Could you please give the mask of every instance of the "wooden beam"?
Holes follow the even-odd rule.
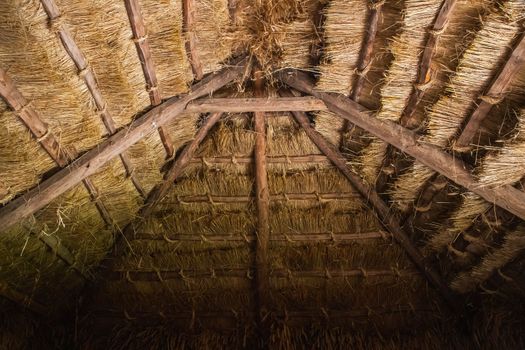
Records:
[[[196,7],[195,0],[182,0],[183,18],[183,30],[186,35],[185,46],[189,61],[193,71],[194,79],[198,80],[202,79],[203,75],[203,69],[197,49],[198,38],[197,38],[195,25],[195,9]],[[231,4],[229,4],[230,17],[233,15],[232,11]],[[236,2],[234,5],[236,6]]]
[[[337,192],[335,193],[284,193],[270,194],[269,199],[271,202],[284,201],[310,201],[315,200],[319,201],[344,200],[353,200],[359,196],[353,192]],[[207,195],[197,195],[177,196],[177,202],[181,204],[198,203],[222,204],[237,203],[249,203],[253,201],[257,201],[257,197],[249,195],[223,196],[209,194]]]
[[[230,82],[242,76],[244,60],[242,63],[232,65],[215,74],[209,76],[191,88],[191,92],[180,97],[175,97],[154,108],[132,122],[130,126],[116,133],[83,155],[74,162],[20,197],[10,202],[0,209],[0,232],[4,231],[25,217],[34,213],[71,188],[87,177],[97,172],[109,160],[121,153],[157,128],[172,120],[183,112],[187,103],[197,98],[207,95]]]
[[[269,241],[274,242],[303,243],[315,243],[323,241],[331,242],[335,244],[344,244],[363,240],[388,239],[392,236],[387,232],[383,231],[371,231],[373,232],[351,233],[347,232],[303,233],[271,233]],[[195,242],[210,243],[233,242],[241,242],[250,243],[255,241],[257,235],[244,235],[239,233],[231,234],[214,234],[210,235],[186,234],[165,234],[138,232],[133,237],[133,241],[157,241],[180,242]]]
[[[461,134],[454,144],[454,149],[458,151],[465,151],[470,149],[472,140],[477,133],[481,124],[489,114],[494,104],[500,103],[503,97],[508,93],[507,89],[516,76],[520,69],[524,69],[525,59],[525,33],[522,33],[516,45],[512,51],[508,59],[498,75],[493,81],[485,96],[480,96],[480,101],[467,123]]]
[[[312,155],[286,156],[267,156],[266,159],[268,164],[302,164],[300,163],[317,164],[330,165],[332,164],[328,158],[324,155],[310,154]],[[213,165],[220,164],[252,164],[254,161],[253,157],[239,156],[231,155],[233,156],[200,157],[193,158],[190,163],[193,164]]]
[[[525,220],[525,193],[511,186],[487,187],[478,182],[462,161],[431,144],[420,142],[417,134],[394,122],[373,118],[369,110],[340,94],[322,92],[315,89],[307,74],[291,70],[279,72],[280,79],[288,85],[302,92],[321,98],[332,112],[364,129],[379,138],[411,156],[424,165],[445,176],[457,184],[479,195],[488,201],[497,205],[519,217]]]
[[[207,98],[194,101],[188,104],[186,108],[186,112],[197,113],[223,112],[228,113],[264,112],[299,111],[311,111],[328,110],[323,101],[314,97],[306,96],[308,97],[271,98],[269,97],[243,98]]]
[[[383,225],[393,236],[426,279],[436,288],[453,309],[458,310],[460,307],[454,294],[442,279],[425,261],[423,256],[410,240],[402,229],[398,220],[387,204],[382,200],[372,186],[367,184],[347,166],[345,158],[318,132],[311,127],[310,122],[305,114],[301,112],[292,112],[299,125],[300,125],[312,141],[334,164],[362,196],[367,203],[370,204]],[[366,130],[365,124],[356,122],[355,124]],[[282,95],[292,94],[287,91],[281,91]],[[344,99],[351,101],[347,98]]]
[[[0,296],[1,296],[39,315],[44,316],[49,316],[49,309],[42,304],[34,300],[30,297],[12,288],[5,283],[0,282]]]
[[[438,47],[439,39],[445,30],[451,16],[458,0],[444,0],[436,17],[432,28],[429,32],[429,36],[425,45],[425,47],[420,59],[418,70],[418,75],[413,89],[400,120],[401,125],[412,129],[413,128],[419,127],[420,122],[414,119],[414,114],[420,102],[425,95],[426,87],[432,83],[432,79],[431,64]]]
[[[61,14],[54,0],[41,0],[43,7],[49,18],[51,23],[58,22],[53,27],[58,30],[58,34],[66,51],[74,63],[78,70],[78,74],[84,81],[94,101],[103,123],[109,135],[113,135],[116,131],[115,123],[107,108],[106,102],[98,85],[92,68],[87,61],[84,55],[76,43],[67,27],[60,23],[59,19]],[[122,153],[120,157],[127,174],[140,195],[145,198],[145,192],[133,172],[133,167],[127,153]]]
[[[27,101],[17,88],[10,76],[4,70],[0,68],[0,94],[11,108],[15,111],[24,124],[31,132],[34,137],[47,152],[57,165],[62,168],[68,164],[70,160],[75,158],[76,155],[67,153],[39,114]],[[82,180],[92,200],[95,204],[100,214],[107,225],[112,226],[113,222],[107,209],[99,197],[98,192],[92,182],[87,177]]]
[[[130,23],[137,52],[143,71],[146,83],[146,87],[149,93],[151,104],[153,106],[158,106],[162,101],[162,97],[159,88],[149,42],[147,38],[147,31],[140,7],[139,0],[125,0],[125,5]],[[165,149],[168,158],[171,158],[174,154],[174,147],[169,136],[163,128],[160,125],[157,129],[162,143]]]
[[[216,268],[200,270],[196,269],[162,270],[115,270],[109,273],[108,280],[113,281],[127,280],[131,282],[145,281],[156,282],[161,282],[167,280],[174,280],[190,278],[194,279],[207,278],[241,278],[252,279],[254,275],[257,276],[256,269],[228,267],[229,268]],[[350,278],[361,277],[365,278],[374,277],[412,277],[416,274],[413,270],[397,269],[360,269],[340,269],[330,270],[326,269],[312,270],[301,270],[275,269],[268,273],[268,278],[287,278],[291,279],[296,278]]]
[[[269,307],[268,305],[270,297],[270,279],[268,255],[268,250],[270,234],[269,213],[270,196],[268,184],[268,176],[266,160],[266,129],[265,116],[264,112],[254,112],[254,119],[255,143],[254,150],[255,172],[255,188],[257,215],[255,251],[255,295],[259,326],[261,330],[266,329],[262,324]],[[255,96],[261,98],[265,95],[265,79],[262,71],[256,69],[254,72],[254,86]]]

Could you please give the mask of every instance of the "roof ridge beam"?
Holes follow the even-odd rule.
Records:
[[[58,20],[62,15],[54,0],[41,0],[44,9],[51,23],[58,21],[58,34],[64,48],[77,68],[79,77],[82,77],[94,101],[103,123],[109,135],[113,135],[116,131],[115,123],[111,115],[107,109],[107,104],[97,83],[93,69],[88,63],[86,58],[76,43],[67,27]],[[127,175],[130,179],[140,195],[144,198],[146,194],[133,172],[133,167],[127,153],[122,153],[120,157]]]
[[[312,141],[327,156],[371,206],[382,223],[404,250],[425,278],[436,288],[452,309],[457,310],[461,308],[457,299],[453,292],[444,282],[441,277],[425,261],[423,256],[411,241],[402,229],[398,219],[385,202],[380,197],[373,187],[367,184],[347,166],[345,158],[319,133],[310,126],[310,122],[307,116],[301,112],[292,112],[297,121]],[[298,85],[299,88],[304,84],[295,84],[297,78],[291,77],[285,73],[281,80],[292,86]],[[372,133],[374,133],[366,123],[362,123],[360,118],[347,118],[355,124]],[[337,113],[341,111],[333,109],[331,103],[338,103],[341,99],[334,100],[327,98],[325,101],[331,110]],[[308,87],[302,90],[310,90],[307,92],[316,94],[313,89],[313,84],[309,84],[303,83]],[[355,111],[355,106],[353,105],[345,106],[345,110],[350,107]],[[282,91],[283,94],[291,94],[290,92]],[[318,93],[321,96],[324,100],[324,94]],[[345,97],[347,101],[351,100]]]
[[[133,35],[133,39],[142,68],[146,84],[146,88],[149,94],[151,105],[155,107],[162,103],[162,99],[158,84],[155,68],[147,35],[146,27],[138,0],[125,0],[125,6]],[[161,125],[156,128],[166,152],[168,160],[174,155],[174,146],[169,136]]]
[[[197,98],[207,95],[230,82],[241,77],[244,72],[245,61],[243,60],[227,67],[217,73],[210,75],[192,87],[189,93],[178,97],[174,97],[154,108],[135,120],[127,127],[114,134],[64,168],[23,195],[11,201],[0,209],[0,232],[4,231],[25,217],[34,213],[71,188],[89,176],[95,173],[107,162],[149,134],[158,127],[174,119],[182,113],[187,103]]]

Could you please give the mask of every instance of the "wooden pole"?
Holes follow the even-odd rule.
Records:
[[[335,193],[287,193],[273,194],[269,195],[269,200],[273,202],[278,201],[311,201],[315,200],[319,201],[340,200],[349,200],[354,199],[359,196],[353,192],[337,192]],[[257,197],[248,195],[226,196],[210,195],[196,195],[180,196],[177,200],[180,204],[199,203],[221,204],[238,203],[248,203],[253,201],[257,202]]]
[[[266,97],[246,98],[205,98],[193,101],[186,106],[186,111],[192,113],[220,112],[229,113],[262,112],[297,111],[310,111],[327,110],[327,107],[322,100],[308,96],[306,97],[297,97],[275,98]]]
[[[425,262],[424,258],[419,251],[403,231],[399,222],[395,215],[372,187],[368,185],[356,174],[350,170],[346,164],[345,158],[318,132],[311,127],[307,116],[301,112],[292,112],[299,125],[300,125],[312,141],[333,163],[349,181],[354,187],[371,206],[384,226],[405,251],[409,257],[424,276],[440,293],[454,310],[459,310],[460,307],[454,294],[437,273],[429,266]],[[287,91],[281,91],[282,95],[292,94]],[[356,122],[356,124],[366,130],[366,128]]]
[[[268,249],[270,236],[269,213],[269,208],[270,196],[268,184],[268,179],[266,159],[266,129],[265,116],[264,112],[254,112],[255,140],[254,156],[255,166],[255,190],[256,198],[257,218],[255,250],[255,268],[256,272],[255,279],[256,294],[255,292],[259,327],[263,335],[266,333],[263,322],[269,310],[270,286],[268,254]],[[254,88],[256,97],[263,97],[265,94],[265,82],[262,70],[254,70]]]
[[[372,232],[353,233],[347,232],[334,232],[302,233],[298,234],[292,233],[273,233],[270,237],[270,242],[308,243],[313,242],[327,241],[336,244],[343,244],[350,243],[362,240],[388,239],[392,236],[388,232],[382,231],[374,231]],[[257,235],[243,235],[239,233],[231,234],[198,235],[194,234],[174,234],[162,235],[143,232],[138,232],[133,236],[133,240],[156,241],[181,242],[203,242],[201,243],[239,242],[250,243],[255,241]]]
[[[470,150],[472,140],[478,131],[481,124],[488,115],[494,104],[499,103],[505,94],[507,89],[516,76],[520,69],[524,69],[525,59],[525,33],[523,33],[512,51],[510,56],[498,75],[494,80],[485,95],[480,97],[480,101],[475,110],[472,114],[461,134],[454,144],[454,149],[458,151]]]
[[[161,282],[167,280],[173,280],[189,278],[210,278],[214,277],[221,278],[242,278],[251,279],[253,275],[257,276],[257,272],[251,269],[243,268],[231,268],[217,268],[202,270],[195,269],[181,270],[133,270],[129,271],[125,270],[116,270],[111,272],[108,276],[108,280],[114,281],[125,280],[133,282],[143,281],[156,282]],[[402,269],[398,270],[390,269],[379,270],[375,269],[363,269],[305,270],[276,269],[269,272],[268,278],[338,278],[361,277],[377,277],[394,276],[400,278],[410,276],[414,276],[418,272]]]
[[[195,21],[195,0],[182,0],[183,18],[183,30],[186,35],[186,41],[185,46],[189,61],[193,71],[194,79],[198,80],[202,79],[203,75],[203,69],[197,49],[197,45],[198,39],[196,34]],[[230,15],[232,15],[232,11],[230,6]]]
[[[418,135],[396,123],[389,121],[376,119],[370,116],[370,112],[360,105],[340,94],[322,92],[315,89],[307,74],[291,70],[279,72],[281,81],[298,90],[322,99],[330,110],[341,117],[350,121],[379,138],[418,160],[422,164],[443,175],[459,185],[479,195],[488,201],[497,205],[519,217],[525,220],[525,193],[509,185],[498,187],[487,187],[478,182],[470,172],[462,161],[433,145],[418,141]]]
[[[130,126],[116,133],[83,155],[71,164],[43,182],[37,187],[16,199],[10,202],[0,209],[0,232],[4,231],[25,217],[34,213],[71,188],[87,177],[95,173],[109,160],[121,153],[157,128],[172,120],[183,112],[187,103],[197,98],[207,95],[230,82],[242,76],[244,61],[237,65],[233,65],[207,77],[192,87],[191,92],[180,97],[175,97],[156,107],[135,120]]]
[[[110,136],[116,132],[115,122],[107,109],[106,102],[98,85],[92,68],[88,63],[84,55],[76,43],[67,27],[59,24],[58,30],[58,34],[66,51],[78,69],[79,76],[81,76],[89,90],[94,101],[103,123]],[[140,195],[145,198],[145,192],[135,175],[133,173],[133,169],[127,153],[122,153],[120,157],[127,174]],[[60,18],[61,14],[54,0],[41,0],[44,9],[52,23]]]
[[[267,164],[299,164],[303,163],[314,164],[330,165],[332,164],[328,158],[324,155],[310,154],[312,155],[284,156],[267,156]],[[193,164],[213,165],[220,164],[249,164],[254,163],[253,157],[239,156],[232,155],[232,156],[204,157],[193,158],[190,163]]]
[[[137,52],[143,71],[146,83],[146,87],[149,93],[151,104],[153,106],[158,106],[162,101],[161,93],[160,93],[153,60],[147,36],[147,32],[140,6],[139,0],[125,0],[125,5],[130,23]],[[163,128],[160,125],[157,129],[162,143],[165,149],[168,158],[171,158],[174,154],[174,147],[169,136]]]

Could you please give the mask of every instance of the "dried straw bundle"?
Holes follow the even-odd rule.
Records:
[[[417,77],[420,53],[425,46],[427,29],[431,26],[442,1],[434,0],[422,1],[409,1],[405,3],[402,32],[393,39],[390,46],[390,50],[394,58],[386,75],[386,80],[381,89],[381,108],[375,117],[381,119],[397,121],[401,116],[413,88],[413,83]],[[361,173],[364,179],[369,183],[374,183],[381,167],[388,144],[380,140],[373,138],[371,144],[363,150],[362,154],[356,162],[362,164]]]
[[[484,257],[480,264],[467,271],[462,272],[455,277],[451,284],[453,289],[460,293],[466,293],[474,291],[480,284],[489,279],[494,272],[499,270],[508,263],[514,260],[525,248],[525,226],[522,224],[512,231],[506,234],[503,242],[499,248],[494,249]]]
[[[508,55],[509,47],[520,29],[517,21],[519,14],[523,14],[523,3],[519,1],[510,1],[501,6],[500,12],[491,12],[483,22],[483,26],[464,54],[454,75],[446,88],[447,94],[442,96],[428,111],[428,135],[424,136],[424,141],[432,143],[441,147],[447,147],[464,120],[472,111],[474,101],[480,96],[498,70],[498,68]],[[423,183],[435,173],[416,161],[414,165],[406,174],[401,176],[394,186],[393,199],[401,208],[407,208],[415,199],[420,188],[419,184]]]
[[[125,7],[124,2],[90,1],[74,0],[70,1],[59,0],[55,1],[63,14],[53,23],[51,29],[56,28],[63,23],[72,33],[75,41],[87,59],[96,76],[99,88],[107,103],[107,110],[115,121],[117,128],[129,124],[135,114],[149,105],[149,99],[141,66],[133,43],[131,30]],[[57,36],[54,41],[61,45],[60,40]]]
[[[493,186],[512,185],[518,182],[525,173],[525,166],[522,160],[525,155],[525,115],[523,111],[518,115],[519,123],[515,135],[512,139],[506,142],[500,150],[489,153],[476,170],[476,174],[480,182],[486,186]],[[484,201],[481,197],[470,193],[465,196],[461,205],[452,213],[449,226],[442,230],[430,240],[429,245],[434,251],[441,251],[454,241],[456,237],[470,227],[473,221],[477,219],[493,205]],[[487,240],[486,244],[489,245],[491,237],[480,237],[481,241]],[[478,244],[482,243],[478,239]]]

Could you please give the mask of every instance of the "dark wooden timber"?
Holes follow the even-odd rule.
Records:
[[[442,279],[425,261],[423,256],[410,240],[402,229],[398,219],[385,202],[380,198],[375,189],[366,183],[346,165],[346,159],[318,132],[312,128],[307,116],[301,112],[292,112],[297,121],[312,141],[334,164],[342,173],[362,196],[365,201],[369,203],[384,226],[401,246],[419,270],[430,283],[436,288],[451,307],[456,310],[460,309],[457,298],[452,291]],[[357,122],[355,124],[366,130],[365,124]],[[292,93],[284,90],[280,92],[286,96]],[[283,77],[283,81],[288,82],[286,78],[287,74]],[[351,100],[345,97],[345,100],[351,101]]]
[[[481,96],[479,103],[468,121],[461,134],[454,144],[454,150],[461,151],[469,150],[473,139],[477,133],[482,123],[488,115],[494,104],[498,104],[506,93],[509,86],[516,76],[520,69],[524,69],[525,57],[525,32],[520,37],[510,56],[503,67],[500,72],[493,81],[485,96]]]
[[[244,61],[241,63],[227,67],[216,74],[212,74],[193,86],[188,94],[173,98],[154,108],[135,120],[128,128],[119,131],[83,155],[74,162],[20,197],[10,202],[0,209],[0,232],[4,231],[25,217],[34,213],[71,188],[87,177],[95,173],[107,162],[161,126],[172,120],[183,112],[186,104],[195,99],[206,95],[242,76]]]
[[[162,101],[161,93],[160,92],[156,75],[155,68],[147,35],[146,27],[144,21],[139,3],[139,0],[125,0],[125,4],[138,56],[142,67],[147,89],[150,97],[151,106],[158,106]],[[157,129],[168,158],[172,157],[174,153],[174,148],[171,139],[160,125]]]
[[[316,98],[308,96],[308,97],[273,98],[269,97],[249,98],[207,98],[196,100],[188,104],[186,108],[186,112],[197,113],[222,112],[227,113],[262,112],[297,111],[309,111],[328,110],[324,102]]]
[[[420,59],[418,70],[418,74],[408,101],[400,118],[401,125],[410,129],[416,129],[421,127],[422,121],[415,113],[427,90],[433,82],[432,77],[431,64],[438,47],[439,39],[445,30],[458,0],[444,0],[436,17],[432,28],[429,32],[425,47]],[[390,145],[386,152],[382,167],[385,171],[381,171],[377,178],[376,185],[378,192],[383,192],[386,186],[390,181],[398,172],[402,168],[407,165],[404,157]]]
[[[192,68],[193,74],[195,79],[198,80],[202,79],[203,75],[203,70],[202,66],[197,49],[197,45],[198,39],[195,30],[195,6],[196,8],[195,0],[182,0],[183,16],[183,30],[186,34],[186,41],[185,46],[189,61]],[[232,14],[230,7],[230,14]]]
[[[80,75],[88,88],[99,113],[102,121],[109,135],[113,135],[116,131],[115,123],[107,108],[106,102],[98,86],[93,70],[82,52],[74,40],[66,26],[60,25],[58,28],[55,26],[62,43],[65,49],[77,68]],[[127,175],[141,196],[145,197],[146,193],[133,173],[133,167],[127,153],[122,153],[120,157]],[[40,0],[52,24],[60,18],[61,14],[54,0]]]
[[[108,274],[108,280],[116,281],[123,280],[127,280],[131,282],[146,281],[155,282],[167,280],[182,279],[193,278],[191,279],[206,278],[245,278],[252,279],[256,274],[256,270],[245,268],[216,268],[204,270],[196,270],[192,269],[186,270],[135,270],[129,271],[115,270]],[[369,277],[392,276],[399,277],[414,276],[415,272],[413,270],[393,269],[378,270],[374,269],[360,269],[313,270],[307,271],[302,270],[296,271],[284,269],[275,269],[268,273],[268,278],[332,278]]]
[[[17,88],[12,80],[3,69],[0,68],[0,94],[11,108],[14,109],[21,120],[31,132],[35,138],[46,151],[59,167],[64,168],[71,160],[77,157],[71,152],[66,153],[52,132],[36,110],[31,106]],[[107,209],[100,199],[97,190],[91,181],[87,177],[82,180],[92,200],[95,204],[101,216],[107,225],[111,227],[113,223],[111,218]]]
[[[288,85],[302,92],[321,98],[332,112],[366,130],[372,134],[418,160],[422,164],[445,176],[457,184],[479,195],[489,201],[525,220],[525,193],[509,185],[498,187],[487,187],[482,184],[468,171],[468,167],[462,161],[433,145],[419,141],[419,136],[411,130],[407,129],[396,123],[371,117],[370,112],[360,105],[340,94],[322,92],[315,89],[307,74],[292,70],[286,70],[278,73],[280,79]]]
[[[36,301],[32,298],[12,288],[4,283],[0,282],[0,296],[1,296],[15,303],[16,304],[28,309],[36,314],[43,316],[48,316],[49,312],[48,308]]]
[[[373,232],[351,233],[347,232],[301,233],[273,233],[270,237],[270,242],[278,242],[301,243],[327,241],[339,244],[349,243],[363,240],[386,239],[391,237],[390,233],[383,231],[375,231]],[[133,240],[154,241],[167,241],[171,243],[180,242],[204,242],[208,243],[233,242],[243,242],[250,243],[255,241],[257,235],[244,235],[239,233],[233,234],[219,234],[207,235],[185,234],[164,234],[164,235],[142,232],[138,232],[133,236]]]
[[[266,125],[264,112],[254,112],[254,119],[255,143],[254,150],[255,172],[255,191],[257,214],[256,236],[255,249],[255,284],[256,310],[258,315],[257,319],[261,330],[265,328],[262,324],[269,307],[270,291],[270,275],[269,271],[268,250],[270,235],[269,213],[270,195],[268,185],[268,178],[266,158]],[[260,98],[265,95],[265,80],[262,71],[254,70],[254,86],[255,96]]]

